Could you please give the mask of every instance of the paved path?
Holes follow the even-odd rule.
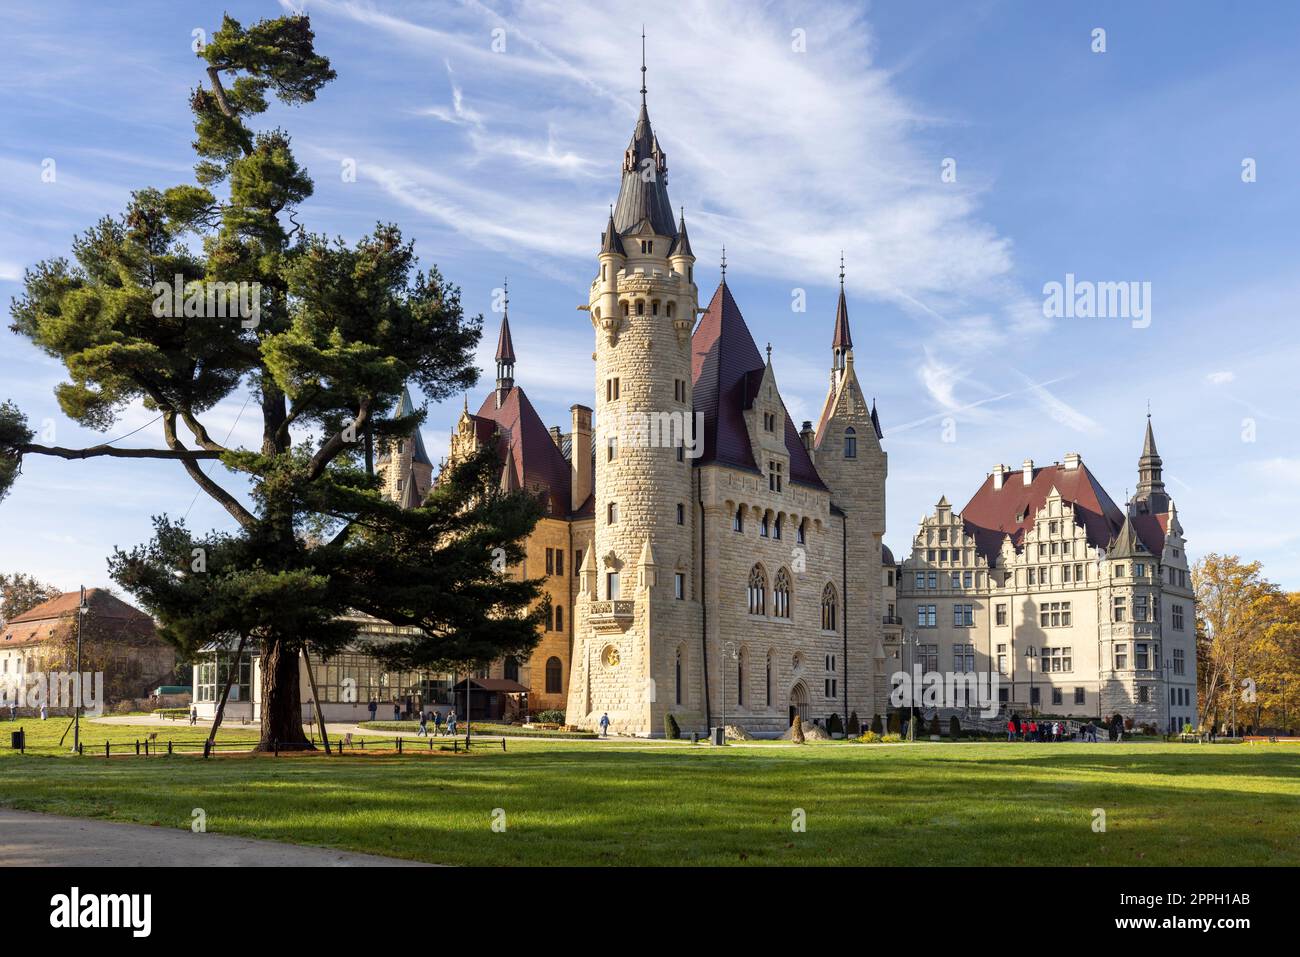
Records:
[[[195,834],[188,830],[73,818],[0,808],[0,866],[98,866],[121,867],[146,866],[323,866],[327,867],[430,866],[400,859],[209,833]]]

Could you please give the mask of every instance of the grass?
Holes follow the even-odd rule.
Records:
[[[978,743],[869,746],[843,742],[735,744],[724,750],[681,742],[512,741],[507,752],[485,747],[466,754],[269,757],[74,758],[40,746],[46,732],[26,723],[35,747],[25,756],[0,750],[0,802],[17,808],[187,828],[194,808],[205,809],[210,831],[379,853],[448,864],[858,865],[1300,865],[1300,746],[1282,745],[1225,748],[1159,743],[1082,745]],[[84,738],[131,740],[146,729],[90,724]],[[795,833],[790,825],[798,808],[806,814],[807,832]],[[1106,833],[1093,832],[1094,808],[1106,811]],[[506,831],[492,831],[493,810],[505,810]],[[251,735],[252,730],[230,729],[221,736]]]
[[[526,737],[577,739],[593,739],[599,736],[595,732],[567,731],[560,729],[545,729],[482,721],[474,721],[472,727],[472,735],[497,736],[501,735]],[[404,732],[413,734],[419,730],[419,721],[367,721],[359,723],[359,727],[369,730]],[[457,735],[463,737],[465,732],[464,722],[459,722]],[[428,730],[431,735],[437,736],[431,723]],[[443,737],[448,737],[444,723],[441,733]]]

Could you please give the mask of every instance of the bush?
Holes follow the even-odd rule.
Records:
[[[664,719],[664,724],[665,738],[675,740],[680,739],[681,735],[680,728],[673,714],[667,712]]]
[[[856,738],[857,741],[864,744],[876,744],[881,742],[881,735],[873,731],[869,730]]]
[[[827,722],[827,733],[833,736],[838,733],[842,733],[844,729],[841,719],[838,713],[832,713]]]
[[[858,737],[861,733],[860,723],[856,711],[852,711],[850,714],[846,731],[847,736],[852,737]]]
[[[949,737],[955,740],[961,738],[961,726],[957,715],[950,716],[949,727]]]
[[[899,743],[903,740],[901,734],[897,733],[889,733],[884,735],[880,739],[881,743]]]
[[[550,709],[537,712],[533,719],[538,723],[564,725],[566,717],[566,712],[561,709]]]
[[[870,730],[878,735],[882,734],[884,730],[883,722],[879,713],[873,715],[870,726]]]
[[[890,713],[888,720],[888,731],[890,734],[901,735],[902,725],[900,714],[897,710]]]
[[[799,744],[805,743],[805,737],[802,728],[801,720],[800,716],[796,714],[792,722],[791,731],[792,731],[791,738],[792,742]]]

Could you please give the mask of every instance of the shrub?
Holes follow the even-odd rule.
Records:
[[[792,742],[799,744],[805,743],[805,738],[801,724],[801,718],[796,714],[792,723],[791,732],[792,730],[791,738]]]
[[[828,734],[833,735],[843,732],[843,724],[838,713],[832,713],[827,722],[827,730]]]
[[[901,734],[897,733],[889,733],[884,735],[880,739],[881,743],[899,743],[903,740]]]
[[[891,734],[901,734],[902,724],[900,714],[897,710],[890,713],[888,720],[888,732]]]
[[[866,744],[874,744],[882,742],[881,735],[873,731],[870,730],[857,737],[857,741]]]
[[[950,717],[949,724],[949,735],[953,740],[960,738],[962,732],[960,722],[957,716],[955,715]]]
[[[852,737],[858,737],[861,733],[860,723],[856,711],[852,711],[850,714],[846,731],[847,736]]]
[[[880,714],[878,713],[873,715],[870,726],[870,730],[878,735],[883,733],[884,729],[883,723]]]
[[[674,740],[680,739],[681,735],[680,728],[673,714],[668,712],[664,718],[664,726],[665,738]]]
[[[554,724],[561,725],[565,724],[566,712],[561,709],[550,709],[537,712],[535,716],[535,721],[539,723]]]

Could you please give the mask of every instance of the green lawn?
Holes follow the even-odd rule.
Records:
[[[940,865],[944,864],[1193,865],[1300,865],[1300,746],[1274,746],[942,744],[867,746],[848,743],[732,745],[726,751],[684,742],[610,743],[516,740],[506,753],[486,746],[467,754],[259,757],[74,758],[49,751],[20,756],[6,749],[0,752],[0,803],[19,808],[188,828],[194,807],[206,810],[209,831],[321,845],[452,864],[791,864]],[[85,738],[132,740],[141,729],[89,725]],[[795,808],[806,812],[806,833],[791,831]],[[1095,808],[1106,810],[1106,833],[1092,831]],[[491,830],[495,808],[505,811],[506,831]],[[251,736],[251,730],[231,729],[222,734]]]

